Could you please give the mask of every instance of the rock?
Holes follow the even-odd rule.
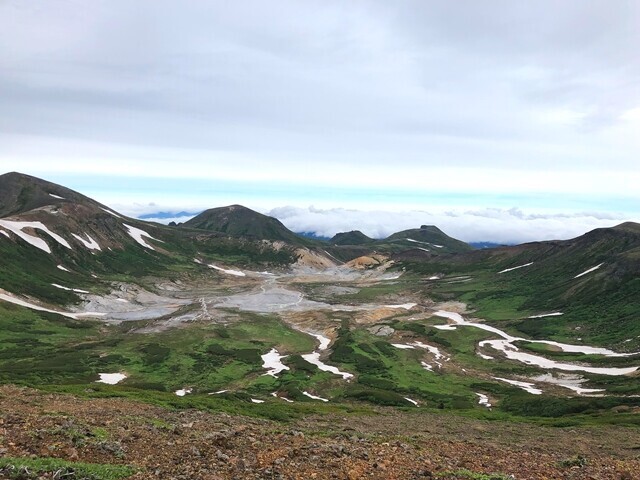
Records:
[[[230,457],[222,452],[221,450],[217,450],[216,454],[216,458],[221,461],[224,462],[228,462]]]
[[[387,325],[378,325],[371,327],[367,330],[374,335],[379,336],[388,336],[392,335],[395,331],[396,330]]]

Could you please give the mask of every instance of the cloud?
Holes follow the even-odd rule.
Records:
[[[373,203],[391,188],[456,193],[527,193],[600,195],[624,192],[638,205],[640,118],[634,113],[640,108],[639,3],[577,0],[527,2],[497,1],[370,1],[366,2],[278,0],[277,5],[262,1],[211,2],[196,0],[180,4],[166,0],[111,0],[47,2],[8,0],[0,4],[0,171],[18,170],[39,176],[135,177],[142,186],[154,179],[200,179],[323,188],[379,188],[367,198]],[[270,204],[300,204],[298,197],[280,198]],[[111,197],[123,188],[113,181]],[[488,201],[481,206],[499,206]]]
[[[418,211],[395,212],[389,211],[365,211],[342,209],[328,209],[288,207],[274,208],[268,214],[279,219],[290,229],[297,232],[311,232],[321,236],[331,237],[339,232],[358,230],[374,238],[383,238],[393,233],[407,229],[419,227],[424,224],[435,225],[451,236],[468,242],[481,241],[489,241],[501,243],[520,243],[545,240],[574,238],[592,229],[617,225],[628,219],[611,213],[588,212],[569,214],[545,213],[526,213],[518,209],[485,209],[436,212]]]
[[[168,224],[174,221],[176,224],[183,223],[189,220],[196,215],[189,215],[185,216],[165,217],[166,216],[158,217],[148,217],[144,218],[144,221],[159,223],[164,224]]]

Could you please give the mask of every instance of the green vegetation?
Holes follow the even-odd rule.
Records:
[[[8,475],[8,478],[19,479],[35,479],[44,474],[55,474],[55,478],[72,478],[90,480],[116,480],[128,478],[135,473],[135,469],[129,466],[121,465],[96,464],[72,462],[54,458],[24,458],[4,457],[0,459],[0,473]]]
[[[478,473],[465,469],[459,470],[442,472],[435,475],[439,478],[462,480],[462,479],[479,480],[510,480],[514,478],[509,475],[502,474],[496,473],[486,474],[482,473]]]

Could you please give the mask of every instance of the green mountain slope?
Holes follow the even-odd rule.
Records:
[[[181,225],[183,227],[222,233],[234,237],[245,237],[264,240],[281,241],[296,245],[310,245],[318,242],[300,236],[289,230],[278,219],[262,214],[240,205],[232,205],[224,207],[213,208],[205,211]]]
[[[418,248],[429,251],[435,254],[444,253],[458,253],[473,250],[473,247],[466,243],[451,237],[447,235],[435,226],[429,225],[424,225],[417,229],[411,229],[402,231],[391,235],[382,241],[383,243],[401,245],[407,248]]]
[[[292,247],[279,248],[256,240],[232,238],[218,233],[178,229],[128,218],[77,192],[44,180],[17,173],[0,175],[0,266],[0,289],[19,295],[29,295],[39,300],[55,305],[64,305],[80,301],[77,292],[59,287],[72,288],[93,292],[107,292],[111,281],[128,281],[140,283],[146,275],[172,276],[179,272],[204,269],[193,262],[195,258],[244,265],[287,265],[296,260]]]
[[[625,349],[632,349],[640,343],[640,224],[626,223],[616,227],[597,229],[577,238],[565,241],[538,242],[508,247],[475,251],[444,259],[432,258],[422,261],[406,261],[402,264],[409,270],[426,274],[446,274],[448,278],[460,277],[459,281],[438,284],[433,287],[437,295],[458,297],[470,303],[482,318],[510,321],[519,331],[536,338],[549,337],[566,340],[589,339],[607,345],[617,344]],[[558,315],[531,319],[525,317],[562,312]]]
[[[368,244],[374,242],[374,239],[367,236],[358,230],[353,230],[355,231],[337,233],[336,235],[329,240],[329,243],[333,245],[359,245]]]

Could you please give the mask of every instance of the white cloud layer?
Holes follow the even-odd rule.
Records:
[[[544,208],[552,198],[560,211],[568,194],[602,198],[602,211],[621,211],[608,197],[628,197],[625,213],[640,214],[640,88],[640,2],[596,0],[518,2],[509,0],[355,1],[238,0],[231,2],[148,0],[63,0],[59,1],[5,0],[0,5],[0,173],[13,170],[62,181],[81,177],[109,178],[97,193],[100,198],[119,198],[126,191],[120,182],[136,178],[141,190],[131,194],[143,203],[159,196],[143,188],[157,180],[209,180],[209,192],[165,192],[175,204],[201,205],[193,196],[213,197],[219,182],[295,186],[304,189],[350,189],[354,199],[309,198],[282,188],[253,201],[261,206],[296,205],[346,206],[366,210],[382,208],[399,189],[422,190],[462,196],[475,193],[485,194],[483,207],[505,207],[487,195],[529,195],[527,203],[512,202],[522,208]],[[420,201],[398,200],[396,209],[432,208]],[[229,202],[246,202],[223,192],[216,197]],[[533,195],[544,196],[546,204],[534,203]],[[361,196],[363,186],[371,195]]]
[[[422,211],[392,212],[388,211],[364,211],[341,209],[327,209],[287,207],[272,209],[268,214],[279,219],[290,229],[297,232],[312,232],[322,236],[331,237],[339,232],[358,230],[373,238],[383,238],[393,233],[423,225],[435,225],[449,235],[467,242],[489,241],[500,243],[521,243],[533,241],[574,238],[596,228],[612,227],[629,219],[612,214],[589,212],[571,214],[535,213],[525,213],[517,209],[489,209],[450,211],[437,213]]]

